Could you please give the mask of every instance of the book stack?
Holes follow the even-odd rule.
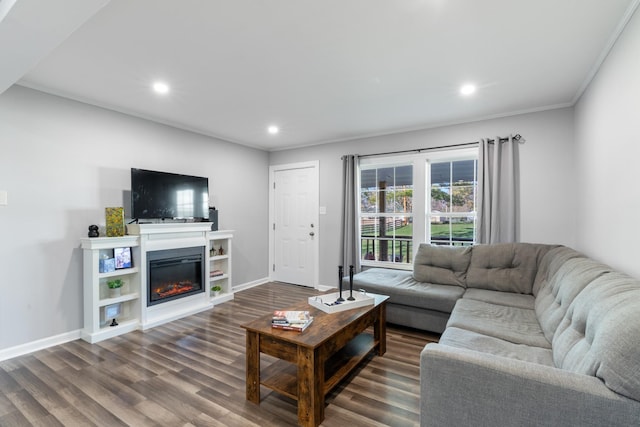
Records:
[[[272,327],[278,329],[288,330],[302,332],[312,323],[313,317],[310,316],[308,311],[295,311],[277,310],[273,312],[272,323]]]
[[[210,271],[210,275],[211,277],[215,277],[222,276],[224,274],[222,270],[217,269]]]

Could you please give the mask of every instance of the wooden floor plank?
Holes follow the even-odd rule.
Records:
[[[280,283],[270,283],[236,293],[235,299],[203,312],[143,332],[136,331],[92,345],[80,340],[53,347],[0,363],[0,425],[8,427],[29,425],[100,426],[136,425],[185,426],[253,426],[282,427],[297,425],[297,406],[294,400],[262,387],[260,406],[245,400],[245,331],[239,326],[272,311],[287,307],[318,293],[314,289]],[[387,353],[382,357],[370,357],[327,396],[323,427],[395,426],[419,426],[419,355],[425,344],[438,339],[435,334],[387,325]],[[275,362],[274,358],[263,355],[260,362],[264,368]]]

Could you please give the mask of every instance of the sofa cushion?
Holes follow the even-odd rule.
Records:
[[[398,304],[443,312],[450,313],[458,299],[462,297],[464,287],[418,282],[413,277],[411,271],[407,271],[378,268],[373,268],[354,275],[354,289],[363,289],[369,292],[390,296],[388,303]]]
[[[423,243],[420,244],[414,260],[414,267],[413,276],[416,281],[446,285],[450,285],[465,286],[465,275],[469,266],[471,255],[471,247],[437,246]]]
[[[455,327],[502,339],[517,344],[523,344],[545,348],[550,348],[551,344],[545,337],[537,320],[534,310],[493,304],[471,299],[460,299],[456,304],[446,328]]]
[[[624,396],[640,401],[640,371],[638,364],[640,357],[640,282],[621,273],[614,272],[603,275],[590,282],[576,297],[558,327],[553,340],[553,357],[557,367],[577,373],[596,377],[602,380],[608,388]]]
[[[548,245],[523,243],[505,243],[503,244],[479,245],[473,247],[470,264],[466,276],[467,287],[528,294],[532,294],[532,288],[537,270],[538,262],[542,257],[552,246]]]
[[[534,309],[535,299],[532,295],[524,294],[519,294],[508,292],[495,291],[482,289],[468,288],[462,298],[477,300],[499,305],[503,305],[527,309]]]
[[[557,328],[575,298],[586,286],[598,277],[611,271],[609,267],[588,258],[579,257],[569,259],[561,264],[554,264],[549,269],[550,277],[542,283],[535,301],[536,314],[547,339],[552,342]]]
[[[439,343],[445,345],[472,350],[487,354],[515,359],[547,366],[554,366],[552,349],[513,343],[508,341],[467,330],[449,326],[441,336]]]
[[[532,291],[532,294],[537,297],[539,290],[558,269],[563,264],[570,259],[574,258],[583,257],[584,259],[584,255],[577,251],[571,248],[563,246],[559,246],[551,249],[544,255],[539,263]]]

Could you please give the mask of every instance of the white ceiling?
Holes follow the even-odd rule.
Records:
[[[0,92],[15,83],[245,145],[272,150],[378,135],[572,105],[578,99],[640,0],[276,0],[268,1],[246,0],[18,0],[0,25]],[[149,90],[154,79],[162,79],[172,87],[169,94],[161,97]],[[477,83],[479,89],[472,97],[462,97],[457,90],[465,82]],[[280,126],[280,134],[270,135],[265,131],[271,123]],[[0,13],[4,4],[15,0],[0,0]]]

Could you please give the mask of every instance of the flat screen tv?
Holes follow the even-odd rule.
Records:
[[[132,168],[131,176],[132,219],[145,219],[209,219],[208,178]]]

